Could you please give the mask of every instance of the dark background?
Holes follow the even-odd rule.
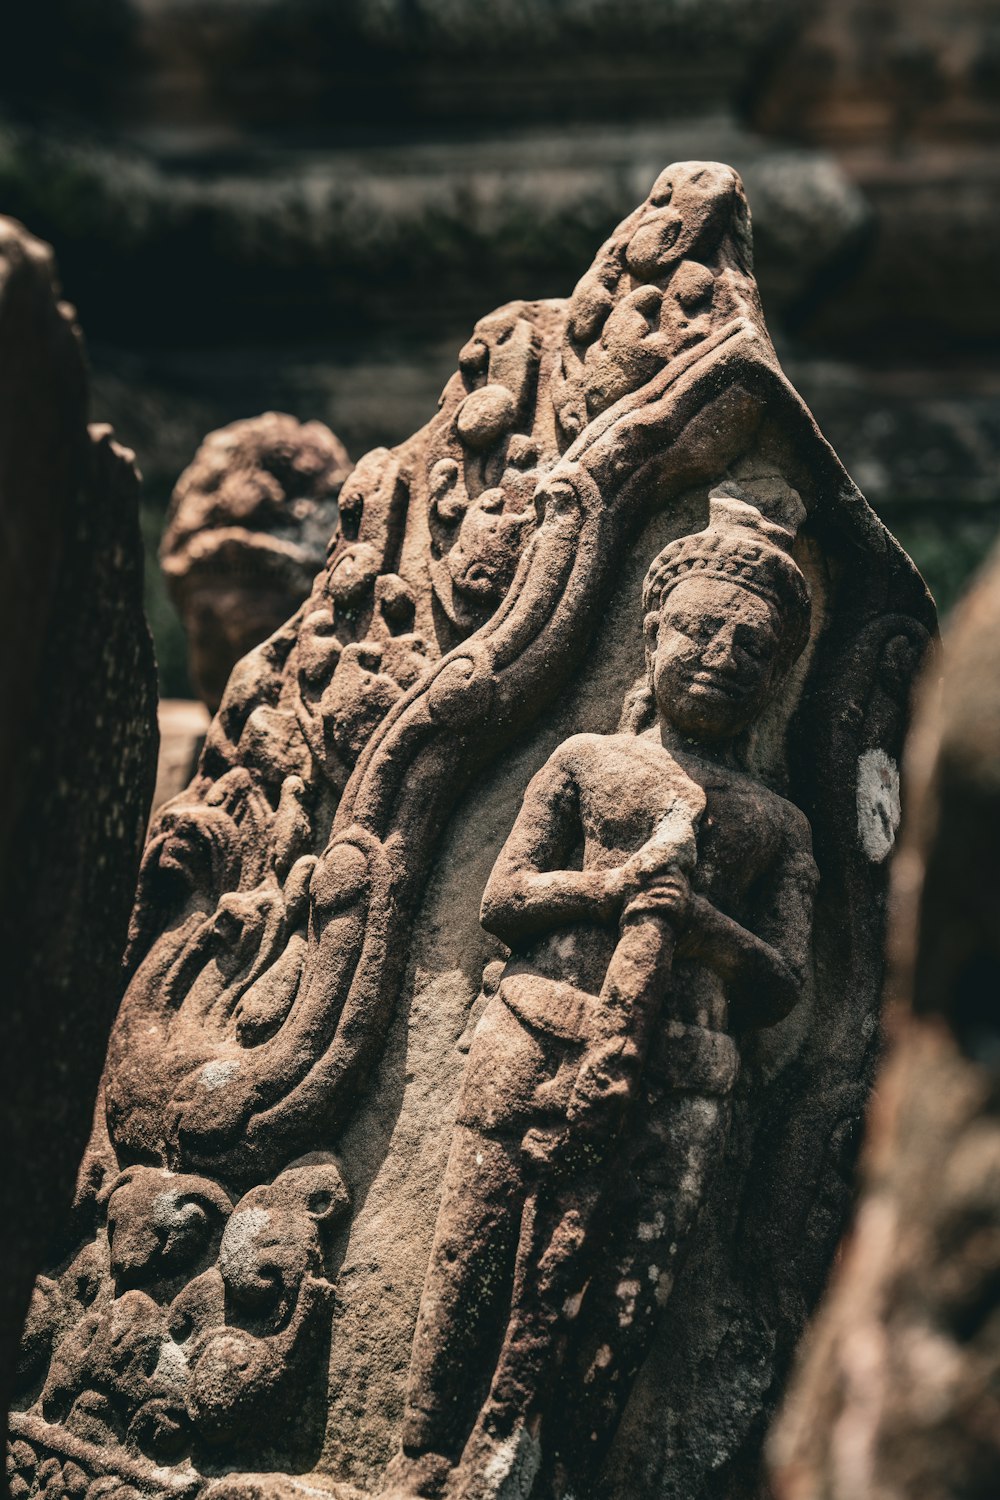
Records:
[[[66,294],[78,308],[93,367],[93,418],[112,422],[143,468],[148,600],[166,694],[188,691],[180,629],[164,595],[154,555],[171,486],[209,428],[272,407],[327,421],[357,458],[371,445],[396,443],[426,421],[474,320],[508,298],[567,295],[608,231],[640,200],[663,165],[693,156],[727,159],[743,173],[753,208],[758,275],[770,326],[786,368],[862,489],[915,558],[945,611],[1000,525],[1000,191],[1000,8],[991,0],[341,0],[35,0],[10,18],[0,59],[0,208],[55,245]]]

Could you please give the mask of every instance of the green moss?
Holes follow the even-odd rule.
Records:
[[[895,517],[888,506],[882,513],[886,523],[918,567],[933,595],[942,619],[948,614],[991,548],[1000,529],[1000,514],[991,507],[980,513],[968,510],[956,514],[951,508],[937,507],[928,514],[906,513]]]
[[[140,519],[145,555],[145,605],[147,617],[153,637],[157,664],[160,695],[164,697],[192,697],[193,693],[188,672],[186,642],[181,622],[169,598],[159,562],[158,551],[164,518],[162,507],[146,499],[140,506]]]

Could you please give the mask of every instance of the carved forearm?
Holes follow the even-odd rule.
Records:
[[[693,896],[690,909],[690,924],[681,949],[684,956],[696,958],[719,975],[729,986],[730,1021],[734,1030],[774,1025],[788,1014],[801,997],[801,984],[792,968],[778,950],[718,910],[702,896]]]
[[[621,907],[622,893],[615,879],[617,871],[575,871],[571,870],[515,875],[488,883],[482,902],[481,921],[484,927],[510,946],[544,932],[554,926],[569,925],[581,921],[611,921]]]

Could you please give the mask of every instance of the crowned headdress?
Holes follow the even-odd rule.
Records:
[[[795,536],[788,528],[764,517],[754,505],[716,490],[709,498],[709,523],[703,531],[672,541],[656,556],[646,575],[642,593],[644,613],[659,612],[668,593],[683,580],[711,577],[721,578],[768,601],[777,610],[785,626],[785,650],[793,661],[805,645],[809,632],[810,600],[805,578],[791,554]]]

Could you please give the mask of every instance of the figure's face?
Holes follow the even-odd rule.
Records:
[[[650,675],[661,718],[686,737],[716,742],[734,737],[755,718],[775,690],[782,637],[782,620],[773,606],[755,594],[721,578],[703,577],[683,580],[666,596],[656,630]]]

